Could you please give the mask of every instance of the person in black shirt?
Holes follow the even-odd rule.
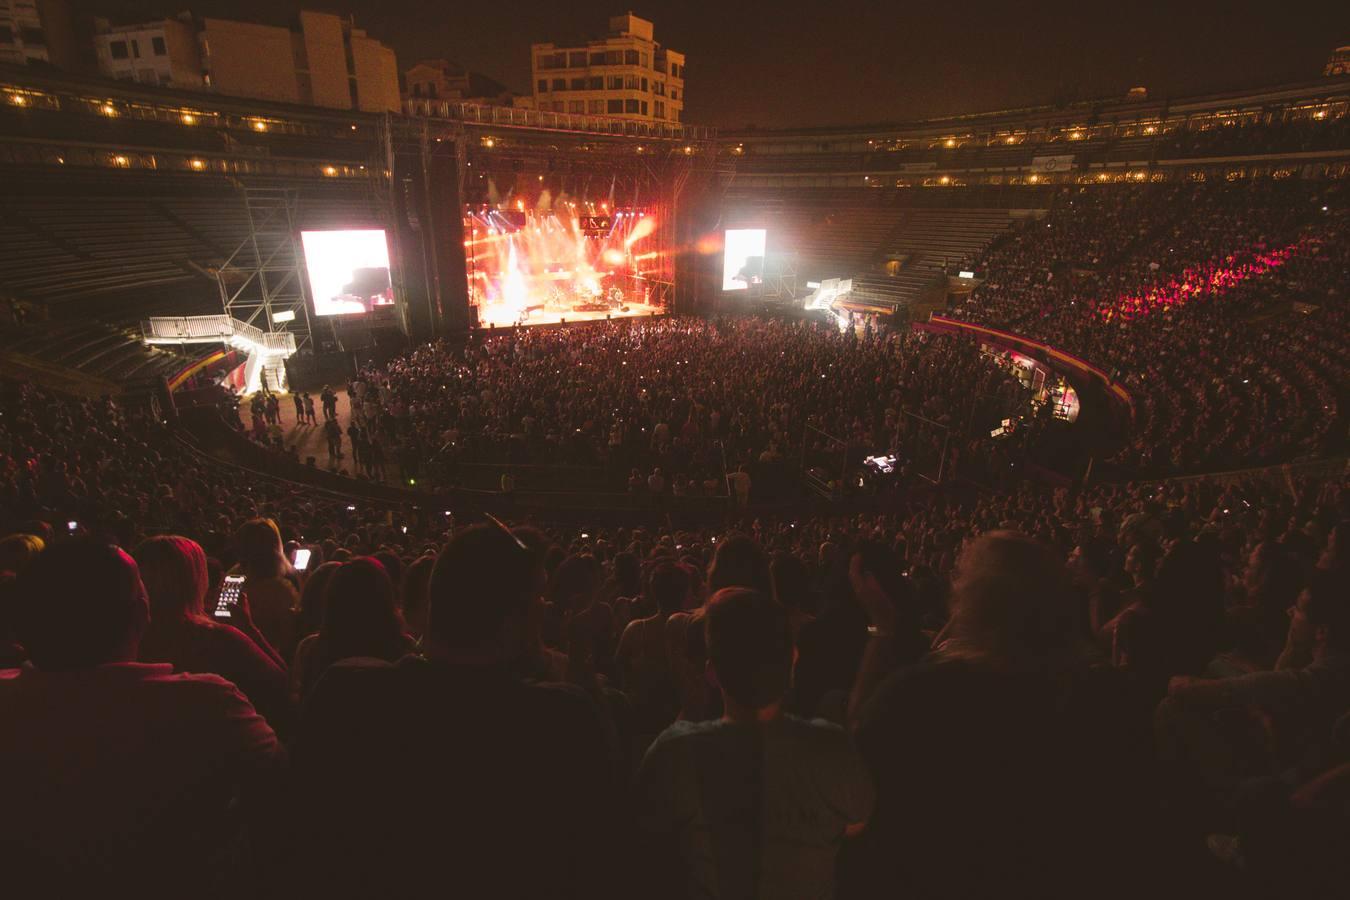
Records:
[[[1083,636],[1062,560],[1050,548],[1022,534],[1004,531],[986,534],[969,545],[958,560],[953,585],[952,616],[945,641],[930,659],[890,674],[862,706],[856,725],[856,741],[877,782],[878,808],[845,872],[850,896],[891,897],[900,892],[926,897],[1033,896],[1037,897],[1138,896],[1145,867],[1139,861],[1158,858],[1144,843],[1161,829],[1151,815],[1152,755],[1151,705],[1120,671],[1107,667]]]
[[[407,657],[398,663],[336,663],[323,675],[304,707],[296,757],[304,846],[301,889],[329,896],[595,897],[604,894],[607,842],[602,830],[615,821],[613,757],[601,715],[585,694],[564,685],[523,682],[511,669],[527,645],[530,609],[541,602],[544,574],[539,560],[505,529],[478,525],[456,534],[439,557],[431,574],[425,658]]]

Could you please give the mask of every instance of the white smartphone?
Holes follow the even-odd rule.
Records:
[[[245,575],[226,575],[220,591],[214,613],[215,617],[225,619],[232,618],[235,610],[239,604],[245,579]]]
[[[302,547],[297,549],[294,554],[293,565],[297,570],[302,571],[306,570],[309,564],[312,552],[309,548]]]

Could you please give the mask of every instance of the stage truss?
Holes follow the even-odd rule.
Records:
[[[306,350],[311,342],[311,321],[305,298],[303,258],[296,243],[298,191],[290,189],[245,187],[243,193],[250,232],[215,272],[225,314],[267,334],[289,334],[293,336],[296,350]]]

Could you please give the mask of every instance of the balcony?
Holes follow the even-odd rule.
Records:
[[[454,120],[470,124],[575,132],[682,141],[709,140],[716,138],[716,129],[703,126],[688,126],[672,123],[638,121],[608,116],[562,113],[444,100],[410,98],[404,102],[404,113],[413,117]]]

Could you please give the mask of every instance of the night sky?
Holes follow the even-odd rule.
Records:
[[[395,49],[401,69],[424,57],[449,57],[527,94],[530,88],[529,44],[536,41],[570,42],[605,32],[607,16],[631,10],[655,22],[656,41],[688,55],[686,122],[731,128],[853,124],[894,121],[1123,94],[1132,85],[1145,85],[1153,97],[1316,79],[1334,46],[1350,43],[1350,6],[1343,2],[1180,2],[977,3],[797,2],[748,0],[480,0],[471,3],[428,0],[342,0],[337,4],[280,0],[71,0],[76,9],[133,20],[188,9],[199,15],[271,21],[301,7],[353,13],[358,26]]]

